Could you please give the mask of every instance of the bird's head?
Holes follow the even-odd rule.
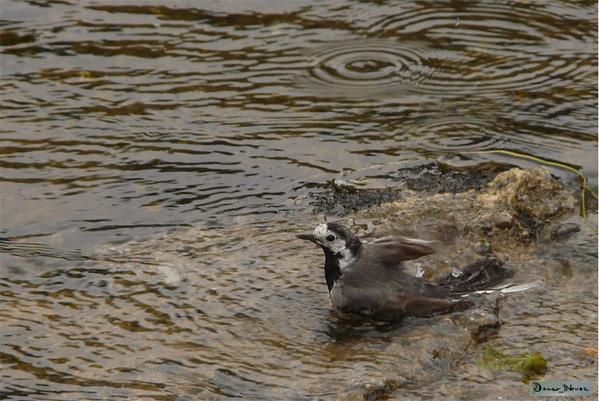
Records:
[[[323,250],[327,259],[331,258],[333,261],[337,262],[340,268],[342,269],[354,260],[360,251],[362,245],[360,239],[355,235],[346,227],[338,223],[331,222],[321,224],[316,227],[312,233],[297,235],[297,238],[310,241],[320,246]]]

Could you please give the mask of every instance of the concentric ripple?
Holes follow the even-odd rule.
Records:
[[[534,46],[547,42],[548,39],[573,40],[584,37],[592,28],[589,19],[583,17],[586,11],[571,9],[569,14],[565,14],[562,7],[546,3],[532,4],[525,2],[512,2],[504,4],[482,3],[464,3],[459,6],[440,2],[435,4],[416,5],[410,8],[406,7],[402,12],[384,16],[369,26],[368,31],[371,35],[400,37],[406,35],[425,36],[456,45],[473,45],[502,50],[509,46]]]
[[[412,43],[406,44],[394,41],[382,40],[370,40],[355,42],[338,42],[313,51],[308,55],[312,61],[302,84],[311,89],[337,95],[341,94],[359,96],[366,96],[379,95],[409,84],[426,80],[433,72],[433,68],[426,63],[425,48]]]
[[[434,48],[428,51],[429,56],[423,63],[435,72],[417,83],[416,92],[440,95],[493,93],[517,90],[528,90],[551,87],[561,87],[596,72],[595,49],[579,40],[589,28],[588,23],[577,15],[561,15],[547,7],[521,4],[499,5],[495,4],[451,6],[440,2],[437,6],[418,6],[393,15],[383,17],[368,28],[368,34],[386,38],[416,37],[430,42]],[[559,52],[551,51],[543,52],[542,47],[550,37],[553,49],[560,48]]]
[[[446,151],[455,152],[471,150],[480,150],[498,148],[502,147],[504,143],[502,131],[491,124],[475,118],[467,118],[456,116],[454,117],[448,117],[421,124],[411,133],[411,141],[419,145],[415,145],[425,151]]]
[[[578,59],[558,59],[554,56],[533,54],[505,55],[499,55],[481,50],[463,52],[453,60],[441,59],[433,61],[438,66],[435,75],[428,80],[418,83],[414,88],[417,92],[431,94],[444,95],[504,93],[512,91],[528,91],[543,88],[560,87],[567,83],[574,83],[579,77],[587,74],[590,64]]]

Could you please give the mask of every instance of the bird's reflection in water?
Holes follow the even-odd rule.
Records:
[[[385,340],[391,340],[392,338],[408,334],[421,325],[418,318],[406,317],[391,321],[386,321],[371,319],[356,315],[341,314],[335,310],[331,310],[325,331],[326,335],[335,342],[339,343],[370,339]]]

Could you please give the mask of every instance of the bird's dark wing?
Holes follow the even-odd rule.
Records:
[[[376,259],[382,264],[386,266],[398,266],[402,261],[416,259],[434,253],[436,242],[430,241],[394,236],[392,237],[384,237],[376,240],[365,245],[363,252],[365,257],[374,261]]]
[[[425,295],[413,292],[406,292],[396,293],[391,287],[375,288],[354,287],[345,285],[342,290],[344,304],[345,306],[342,310],[346,312],[364,314],[387,320],[394,320],[406,316],[426,317],[439,314],[450,313],[456,311],[463,310],[471,306],[470,302],[466,300],[453,300]]]
[[[458,301],[441,298],[436,298],[428,297],[416,294],[402,294],[394,297],[385,307],[395,310],[401,311],[401,314],[407,316],[426,317],[440,314],[449,313],[466,309],[472,305],[468,300],[458,300]]]

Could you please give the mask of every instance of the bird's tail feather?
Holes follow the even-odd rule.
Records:
[[[497,292],[505,294],[524,291],[535,287],[539,285],[539,281],[529,282],[531,283],[520,284],[506,283],[500,286],[493,287],[485,290],[480,290],[472,292],[475,294],[483,294]],[[463,296],[470,295],[471,294],[466,294]]]

